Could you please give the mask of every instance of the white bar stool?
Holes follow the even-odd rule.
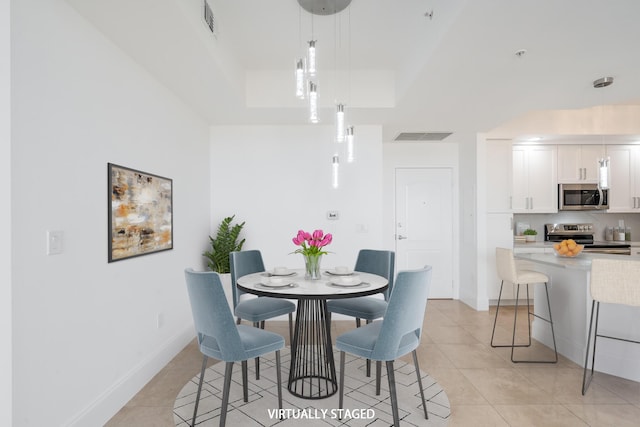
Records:
[[[491,341],[491,346],[495,348],[500,347],[511,347],[511,361],[514,363],[557,363],[558,358],[550,304],[547,284],[549,280],[548,276],[540,272],[529,270],[518,270],[515,261],[512,250],[505,248],[496,248],[496,259],[498,276],[501,280],[501,286],[495,315]],[[549,323],[551,328],[555,356],[553,360],[518,360],[514,359],[514,348],[519,347],[531,347],[531,315]],[[494,338],[497,319],[499,312],[503,288],[505,281],[517,285],[516,300],[513,331],[511,344],[494,345]],[[527,299],[528,344],[515,344],[515,340],[519,299],[520,285],[526,285]],[[535,284],[538,283],[544,283],[549,315],[549,319],[544,318],[531,311],[529,300],[529,284]]]
[[[586,393],[594,373],[596,342],[598,337],[639,344],[640,342],[623,338],[598,334],[598,323],[600,303],[620,304],[629,306],[640,307],[640,261],[636,261],[616,259],[593,259],[591,268],[590,291],[593,300],[583,375],[582,396]],[[595,327],[593,343],[593,352],[591,368],[591,373],[587,379],[587,372],[591,337],[595,314]]]

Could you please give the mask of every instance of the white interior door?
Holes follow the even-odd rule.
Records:
[[[415,269],[428,265],[432,266],[432,282],[429,298],[453,298],[453,180],[451,168],[397,168],[396,173],[396,270]]]

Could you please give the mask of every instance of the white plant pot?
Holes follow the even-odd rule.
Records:
[[[536,235],[526,235],[525,237],[525,241],[528,242],[535,242],[536,240]]]

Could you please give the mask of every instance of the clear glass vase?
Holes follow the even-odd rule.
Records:
[[[320,267],[322,255],[320,254],[313,254],[303,255],[305,262],[305,279],[313,280],[317,280],[321,278],[321,274]]]

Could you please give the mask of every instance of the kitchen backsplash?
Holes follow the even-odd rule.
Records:
[[[594,226],[594,240],[605,241],[605,232],[607,227],[618,227],[619,220],[623,220],[625,227],[631,227],[631,241],[640,241],[640,213],[611,214],[600,212],[589,212],[581,211],[579,212],[560,212],[553,214],[514,214],[514,224],[521,223],[528,223],[530,227],[538,232],[537,240],[541,242],[544,238],[544,224],[551,223],[592,223]]]

